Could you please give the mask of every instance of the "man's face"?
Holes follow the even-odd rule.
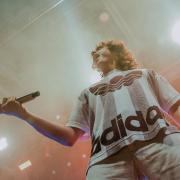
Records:
[[[104,73],[105,73],[113,68],[112,66],[113,64],[113,60],[112,55],[108,48],[107,47],[103,47],[103,48],[97,51],[93,56],[93,66],[97,68],[100,71]]]

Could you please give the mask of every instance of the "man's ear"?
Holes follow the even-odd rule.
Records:
[[[118,57],[116,55],[112,55],[112,57],[111,61],[112,65],[114,65],[116,68],[116,64]]]
[[[114,67],[116,67],[116,60],[114,58],[113,63]]]

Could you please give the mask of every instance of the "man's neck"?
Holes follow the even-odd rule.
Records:
[[[102,73],[102,75],[103,77],[108,75],[110,72],[118,70],[115,68],[111,68],[113,69],[109,69],[109,70]]]

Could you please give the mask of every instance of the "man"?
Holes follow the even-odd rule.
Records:
[[[41,133],[59,142],[64,145],[71,146],[75,143],[78,138],[87,133],[91,136],[92,142],[92,146],[91,157],[87,173],[87,180],[129,179],[136,179],[142,174],[153,180],[160,179],[180,179],[180,154],[178,150],[180,147],[180,136],[179,132],[175,127],[168,124],[164,117],[164,112],[168,113],[178,121],[180,118],[180,95],[164,78],[152,70],[142,69],[138,68],[138,65],[132,55],[121,41],[106,41],[98,44],[96,48],[92,53],[93,61],[93,68],[96,68],[102,75],[100,82],[94,84],[82,91],[67,123],[65,127],[61,125],[57,126],[41,118],[34,116],[29,112],[19,103],[14,98],[10,98],[1,104],[0,109],[2,113],[19,117],[31,125]]]

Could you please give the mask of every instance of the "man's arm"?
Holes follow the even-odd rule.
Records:
[[[28,116],[24,120],[32,126],[39,132],[44,135],[66,146],[70,146],[74,145],[74,144],[80,136],[81,137],[84,133],[85,132],[77,128],[74,128],[62,125],[57,125],[50,122],[44,119],[43,119],[31,114],[28,111]]]
[[[81,130],[77,128],[68,127],[63,125],[58,125],[51,123],[51,122],[36,116],[28,112],[19,102],[15,101],[15,99],[9,99],[6,103],[2,104],[0,104],[0,113],[6,114],[8,115],[12,115],[24,120],[26,122],[36,129],[37,131],[46,136],[66,146],[71,146],[75,143],[78,138],[84,134],[84,131]]]

